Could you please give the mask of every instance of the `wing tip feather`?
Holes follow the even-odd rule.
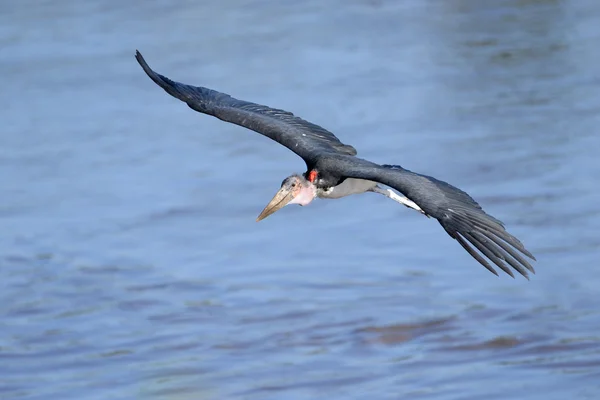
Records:
[[[461,207],[459,210],[452,209],[438,220],[450,236],[458,241],[461,246],[478,262],[491,272],[498,276],[498,274],[487,261],[490,261],[508,275],[515,279],[514,270],[530,281],[529,272],[535,274],[535,269],[523,256],[536,260],[533,256],[523,245],[519,240],[505,230],[503,225],[499,224],[495,218],[489,216],[483,210]],[[520,257],[519,253],[525,255]]]

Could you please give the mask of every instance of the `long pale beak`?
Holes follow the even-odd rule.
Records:
[[[277,211],[282,208],[290,202],[295,196],[289,189],[282,187],[275,195],[260,214],[255,221],[259,222]]]

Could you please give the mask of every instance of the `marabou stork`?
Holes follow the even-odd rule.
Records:
[[[198,87],[176,82],[152,70],[137,50],[136,59],[150,79],[172,96],[186,103],[191,109],[246,128],[259,133],[285,146],[303,159],[308,167],[304,174],[294,174],[284,179],[279,190],[258,217],[257,221],[262,220],[288,204],[308,205],[316,198],[335,199],[354,194],[373,192],[381,194],[438,221],[449,236],[456,240],[468,253],[492,273],[499,275],[484,256],[509,275],[515,278],[509,266],[528,279],[528,271],[535,273],[534,269],[524,256],[535,259],[519,240],[505,230],[503,223],[482,210],[481,206],[465,192],[443,181],[413,172],[396,165],[380,165],[357,157],[355,148],[340,141],[335,135],[321,127],[304,120],[289,112],[237,99],[223,93],[203,87]],[[381,187],[380,184],[393,188],[406,196],[401,196],[391,189]]]

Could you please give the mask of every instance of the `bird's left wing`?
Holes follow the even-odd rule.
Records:
[[[147,75],[170,95],[186,103],[190,108],[201,113],[213,116],[223,121],[235,124],[257,132],[285,146],[304,159],[308,166],[314,164],[321,154],[330,153],[335,153],[347,155],[356,155],[356,150],[351,146],[343,143],[331,132],[317,125],[300,118],[290,112],[238,99],[226,94],[205,87],[189,85],[174,81],[152,70],[140,53],[136,51],[136,59]]]
[[[510,276],[514,276],[509,266],[528,279],[528,271],[535,273],[534,269],[524,256],[536,260],[518,239],[506,231],[502,222],[486,213],[474,199],[463,191],[445,182],[429,176],[418,174],[395,165],[379,165],[354,157],[337,156],[323,160],[321,168],[342,177],[364,179],[378,182],[398,190],[420,207],[426,215],[437,219],[446,232],[454,239],[474,258],[491,272],[498,276],[496,271],[482,255],[491,261]]]

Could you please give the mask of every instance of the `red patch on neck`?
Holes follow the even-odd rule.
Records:
[[[313,183],[317,178],[318,172],[314,170],[311,170],[308,175],[308,178],[309,182]]]

